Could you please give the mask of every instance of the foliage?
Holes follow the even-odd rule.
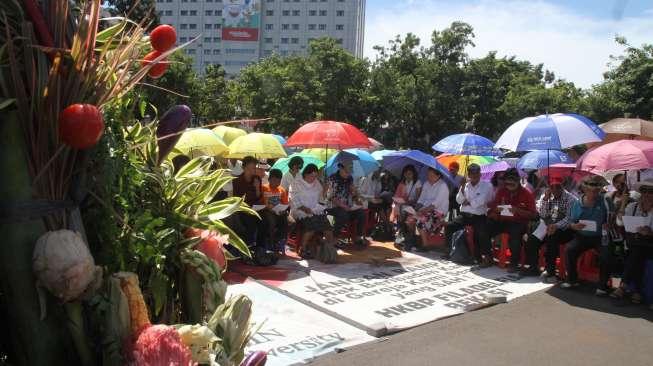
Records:
[[[115,16],[125,16],[129,13],[129,18],[138,22],[145,20],[150,21],[148,29],[152,29],[159,24],[159,19],[155,9],[155,0],[141,0],[137,1],[131,0],[107,0],[105,5],[108,5],[107,9]]]
[[[195,111],[203,120],[210,121],[224,121],[229,119],[235,114],[234,106],[229,102],[227,91],[227,81],[225,77],[226,73],[220,65],[209,65],[206,69],[200,84],[200,95],[197,101]]]

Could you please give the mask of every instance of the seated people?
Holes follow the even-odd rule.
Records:
[[[304,162],[302,158],[298,156],[294,156],[296,157],[291,158],[288,164],[289,170],[283,176],[281,180],[281,186],[284,190],[290,194],[292,185],[296,179],[302,178],[300,172],[303,166]]]
[[[391,175],[379,169],[370,176],[364,178],[361,184],[360,193],[364,196],[369,196],[366,200],[367,207],[378,219],[378,224],[373,230],[371,236],[375,238],[383,238],[387,240],[393,235],[392,228],[389,221],[389,214],[392,203],[392,198],[395,189]]]
[[[326,208],[319,203],[323,195],[323,188],[318,179],[317,167],[313,164],[308,164],[303,171],[301,176],[293,182],[293,195],[290,201],[291,215],[297,223],[301,225],[303,231],[301,242],[298,246],[298,252],[303,258],[308,259],[312,258],[316,254],[315,249],[309,244],[315,233],[323,233],[327,242],[333,244],[334,240],[333,231],[324,211]]]
[[[450,198],[449,196],[450,204],[450,218],[454,217],[458,214],[459,210],[459,205],[456,200],[456,195],[459,189],[464,183],[465,179],[463,176],[459,175],[460,167],[459,163],[454,161],[449,164],[448,169],[452,179],[452,183],[450,187]]]
[[[567,276],[566,281],[561,284],[561,288],[572,288],[578,286],[577,260],[586,250],[597,249],[600,253],[600,279],[599,286],[596,291],[596,295],[606,295],[608,290],[607,283],[610,271],[611,256],[607,231],[609,217],[613,209],[608,201],[601,192],[603,187],[607,184],[601,176],[592,176],[584,177],[582,186],[583,194],[579,199],[573,203],[569,214],[571,222],[569,226],[575,233],[575,239],[566,246],[566,264]]]
[[[621,286],[610,295],[615,298],[622,298],[627,294],[626,290],[630,285],[634,288],[633,292],[629,294],[630,298],[633,303],[641,303],[642,299],[641,292],[643,288],[643,280],[645,264],[647,260],[653,260],[653,179],[650,178],[637,184],[641,195],[638,201],[629,203],[624,211],[617,213],[622,221],[624,216],[646,217],[648,225],[635,228],[637,232],[633,233],[627,232],[626,237],[628,248],[628,253],[625,261],[624,270]]]
[[[521,274],[525,276],[536,276],[540,275],[538,260],[538,255],[539,249],[543,244],[546,245],[546,270],[541,274],[546,283],[553,283],[557,282],[555,273],[556,269],[556,260],[559,255],[559,251],[560,245],[571,241],[574,237],[574,233],[569,227],[569,211],[576,198],[562,187],[562,177],[553,177],[549,179],[549,186],[538,201],[536,205],[540,218],[546,225],[546,233],[542,240],[531,234],[526,244],[526,252],[528,269],[522,268]]]
[[[328,178],[327,195],[327,199],[329,207],[328,214],[333,216],[334,220],[334,232],[337,236],[351,221],[356,232],[354,234],[354,244],[360,247],[367,244],[364,237],[365,221],[366,219],[364,210],[362,208],[362,203],[355,188],[353,178],[351,174],[353,167],[351,160],[338,163],[338,171]]]
[[[477,262],[484,267],[489,267],[492,263],[491,243],[488,228],[487,216],[488,204],[493,200],[494,194],[494,189],[490,182],[481,181],[481,172],[479,164],[471,163],[468,168],[468,173],[469,181],[462,185],[456,196],[456,200],[460,207],[461,218],[459,222],[452,222],[447,225],[447,244],[449,244],[450,239],[454,232],[461,229],[466,225],[472,226],[474,235],[474,253],[471,253]],[[443,258],[448,258],[448,253]]]
[[[449,209],[449,189],[447,183],[442,179],[442,173],[433,168],[429,167],[427,171],[427,179],[422,186],[421,192],[414,210],[409,210],[406,221],[407,231],[404,249],[409,250],[411,246],[416,244],[414,236],[416,226],[420,236],[422,245],[428,243],[428,236],[439,233],[443,226],[445,218]]]
[[[623,212],[629,203],[637,201],[638,193],[634,192],[631,194],[626,182],[626,175],[622,173],[618,173],[612,179],[612,185],[614,190],[605,194],[606,199],[612,204],[616,212]],[[617,245],[623,244],[625,232],[622,226],[613,225],[610,234],[612,242]]]
[[[502,233],[507,233],[509,236],[509,245],[511,253],[511,261],[508,267],[508,272],[513,273],[518,271],[518,266],[520,262],[522,237],[527,232],[529,221],[535,218],[537,214],[533,195],[520,184],[520,177],[516,168],[511,168],[506,171],[503,177],[503,188],[499,188],[496,193],[494,199],[489,206],[488,217],[490,220],[489,224],[492,236]]]
[[[394,202],[391,214],[390,220],[396,224],[397,228],[397,238],[396,242],[400,244],[403,240],[403,233],[406,229],[404,224],[406,216],[403,207],[406,206],[414,207],[421,192],[422,184],[418,179],[416,168],[412,165],[407,165],[402,169],[401,178],[393,197]]]
[[[244,202],[251,206],[263,204],[263,197],[261,187],[261,179],[256,174],[257,159],[247,155],[242,161],[242,172],[237,178],[232,181],[233,193],[233,197],[244,197]],[[239,212],[229,217],[228,225],[248,246],[252,247],[256,245],[257,234],[261,226],[261,220],[257,217],[243,212]]]
[[[283,252],[285,248],[285,244],[287,233],[288,217],[287,213],[288,209],[287,206],[289,203],[288,194],[280,184],[282,177],[281,171],[277,169],[272,169],[269,173],[268,184],[262,186],[263,196],[263,204],[267,207],[260,212],[264,223],[266,237],[263,239],[269,244],[267,247],[279,252]]]

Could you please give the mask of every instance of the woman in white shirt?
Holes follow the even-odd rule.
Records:
[[[449,188],[446,183],[442,180],[442,174],[433,168],[428,168],[427,179],[422,186],[421,192],[417,202],[415,213],[408,216],[406,223],[409,233],[414,234],[416,226],[423,243],[427,242],[428,235],[435,234],[441,231],[444,224],[444,219],[449,209]]]
[[[290,200],[290,213],[297,223],[301,225],[303,231],[301,241],[298,245],[298,253],[303,258],[308,259],[312,258],[315,253],[314,248],[309,245],[309,243],[316,232],[320,232],[325,236],[327,243],[333,244],[334,240],[333,231],[324,211],[324,207],[320,203],[323,193],[323,187],[317,178],[318,174],[318,168],[313,164],[308,164],[303,171],[302,176],[296,179],[293,184],[293,194]]]

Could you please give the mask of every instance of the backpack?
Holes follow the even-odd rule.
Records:
[[[461,229],[453,233],[451,237],[450,248],[450,260],[455,263],[460,264],[472,264],[473,261],[468,248],[464,229]]]

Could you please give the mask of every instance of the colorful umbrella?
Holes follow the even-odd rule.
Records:
[[[570,176],[576,181],[579,181],[586,176],[593,174],[591,173],[577,169],[576,164],[558,163],[560,164],[553,164],[548,167],[543,168],[539,169],[539,175],[544,176],[563,178]]]
[[[615,142],[599,146],[589,150],[578,159],[577,164],[578,169],[598,174],[613,171],[620,171],[635,170],[653,168],[653,141],[625,140]]]
[[[218,136],[222,138],[224,142],[228,145],[232,142],[238,137],[247,135],[246,131],[241,129],[224,125],[220,125],[212,129]]]
[[[495,172],[503,172],[515,166],[509,162],[505,160],[501,160],[487,165],[481,166],[481,179],[485,181],[490,181]],[[518,172],[521,177],[525,177],[526,175],[524,172],[518,169]]]
[[[325,163],[320,159],[311,154],[299,153],[295,153],[285,158],[278,159],[272,167],[271,169],[276,169],[281,170],[284,174],[289,171],[289,163],[291,158],[298,156],[302,158],[304,162],[303,167],[305,167],[310,164],[316,165],[318,169],[320,169],[325,166]]]
[[[175,148],[181,151],[183,154],[193,158],[200,156],[219,156],[227,151],[228,147],[222,139],[215,133],[212,130],[201,128],[195,129],[187,129],[181,136],[178,142],[176,143]]]
[[[353,166],[352,175],[355,179],[361,177],[366,176],[375,171],[380,167],[380,165],[371,154],[366,151],[359,149],[348,149],[340,152],[330,158],[326,165],[326,171],[327,175],[335,174],[338,170],[338,163],[351,161]]]
[[[368,148],[372,145],[365,134],[352,125],[346,123],[333,121],[317,121],[305,124],[292,134],[288,139],[286,145],[290,147],[296,146],[308,148],[321,147],[328,147],[340,149],[353,148]]]
[[[514,123],[502,134],[495,145],[496,148],[518,151],[543,150],[559,150],[581,144],[600,141],[605,137],[605,133],[591,120],[581,115],[573,114],[559,114],[543,115],[535,117],[528,117]]]
[[[229,158],[241,159],[247,156],[252,156],[261,159],[270,159],[286,157],[287,155],[281,144],[279,142],[273,135],[261,133],[252,133],[247,135],[236,138],[229,146],[229,152],[227,156]]]
[[[392,153],[384,156],[382,163],[382,167],[397,177],[401,178],[401,173],[404,167],[411,164],[416,168],[422,180],[426,179],[428,167],[434,168],[441,173],[443,178],[450,185],[454,184],[447,169],[443,166],[431,155],[422,152],[418,150],[408,150]]]
[[[453,162],[459,163],[460,169],[459,174],[466,175],[468,165],[473,163],[477,164],[481,166],[493,163],[497,161],[496,159],[490,156],[464,155],[457,155],[451,154],[445,153],[447,154],[441,154],[436,158],[439,163],[446,167]]]
[[[369,142],[371,143],[371,147],[370,147],[366,150],[368,150],[371,152],[383,149],[384,145],[382,143],[375,139],[370,137],[368,137]]]
[[[305,154],[309,154],[319,159],[325,163],[327,162],[329,158],[338,153],[338,149],[328,148],[329,149],[321,148],[309,148],[301,151],[301,153]]]
[[[378,150],[371,153],[371,154],[377,161],[381,161],[383,158],[385,156],[392,153],[397,152],[397,150]]]
[[[553,164],[567,163],[571,163],[574,161],[566,154],[557,150],[536,150],[528,153],[521,157],[517,162],[516,167],[523,170],[527,169],[534,170],[547,167]]]
[[[494,142],[484,137],[470,133],[459,134],[451,135],[442,139],[432,146],[432,149],[439,152],[457,155],[499,156],[501,156],[503,152],[496,148]]]

